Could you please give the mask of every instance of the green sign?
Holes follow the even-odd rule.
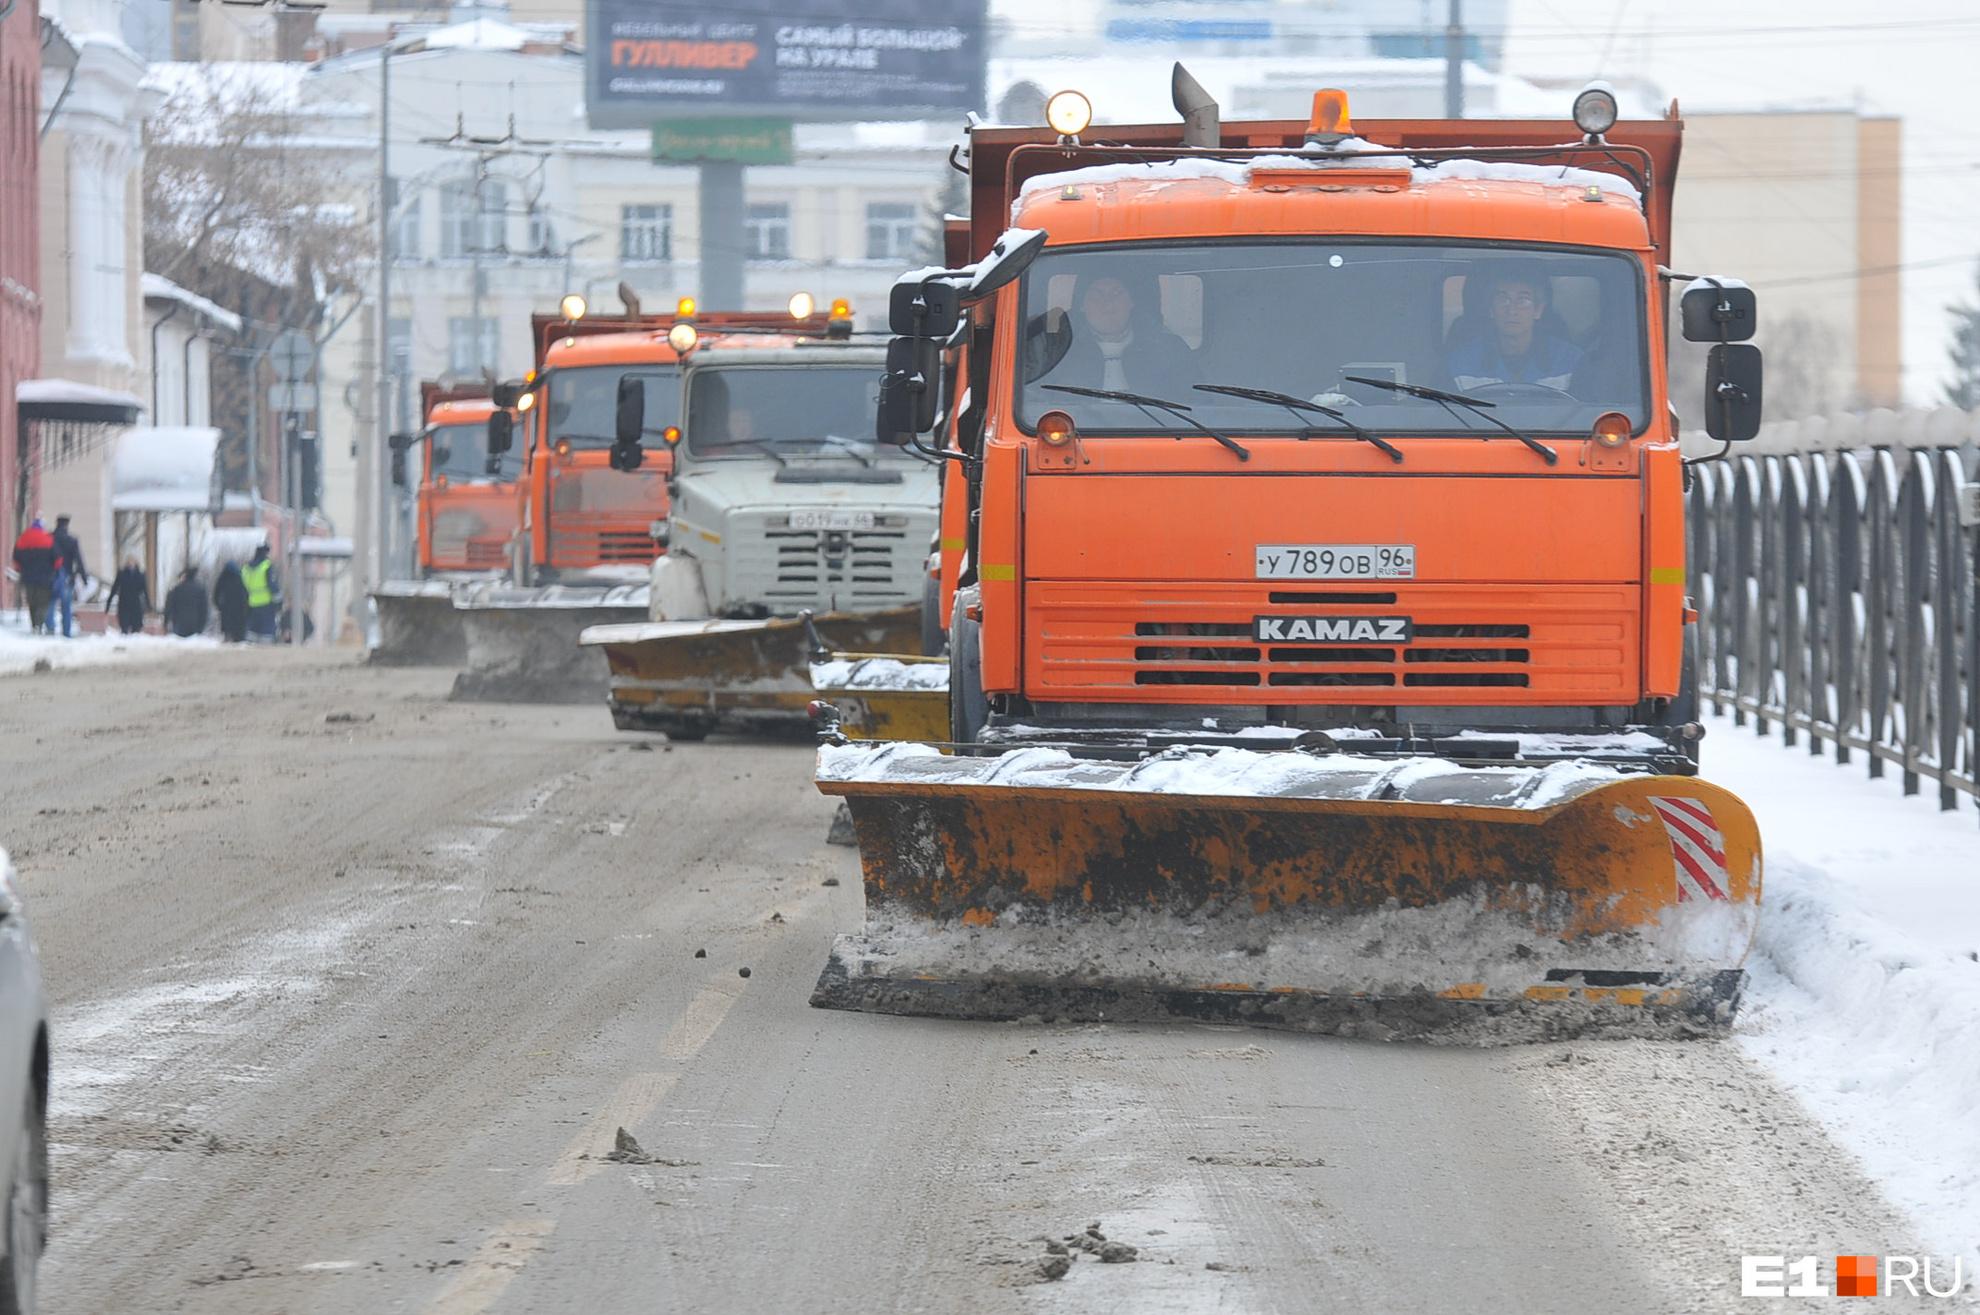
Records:
[[[665,162],[719,161],[764,165],[786,165],[794,162],[793,125],[789,119],[751,117],[671,120],[655,123],[652,130],[653,159]]]

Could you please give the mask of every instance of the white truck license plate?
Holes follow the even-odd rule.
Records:
[[[1415,577],[1415,545],[1383,544],[1260,544],[1255,547],[1256,579],[1364,580],[1410,579]]]
[[[863,530],[875,528],[875,514],[869,511],[805,510],[794,510],[789,515],[789,528],[804,530]]]

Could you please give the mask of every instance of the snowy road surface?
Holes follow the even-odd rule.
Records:
[[[822,843],[832,806],[810,788],[805,746],[728,743],[645,749],[598,710],[446,704],[447,672],[368,671],[338,657],[268,651],[0,679],[0,741],[9,749],[4,839],[15,852],[55,1000],[54,1232],[44,1273],[48,1311],[407,1312],[710,1311],[1175,1312],[1737,1310],[1740,1255],[1916,1252],[1912,1228],[1738,1042],[1435,1050],[1209,1027],[1037,1027],[942,1023],[812,1011],[804,1002],[833,934],[860,920],[855,857]],[[1136,1264],[1077,1263],[1060,1282],[1037,1281],[1041,1241],[1093,1224],[1140,1249]],[[623,1125],[652,1162],[606,1161]]]

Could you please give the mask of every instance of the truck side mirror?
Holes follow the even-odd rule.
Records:
[[[418,435],[395,431],[388,436],[388,444],[390,452],[390,480],[395,487],[403,488],[407,486],[408,474],[407,451],[418,439]]]
[[[640,446],[644,430],[645,390],[644,381],[633,374],[620,377],[617,387],[615,415],[615,443],[623,448]]]
[[[524,387],[520,382],[506,381],[495,383],[491,389],[491,400],[498,409],[508,410],[514,408],[524,392]]]
[[[937,279],[903,279],[894,285],[890,294],[889,323],[892,333],[945,341],[960,323],[962,306],[961,289],[957,284]]]
[[[1757,296],[1750,287],[1726,281],[1701,279],[1693,283],[1681,296],[1680,307],[1682,336],[1688,341],[1718,343],[1747,341],[1754,336],[1757,318]]]
[[[965,295],[965,300],[971,302],[983,300],[1023,274],[1042,251],[1047,239],[1044,230],[1008,229],[997,239],[988,255],[976,264],[974,276]]]
[[[1750,344],[1719,343],[1708,352],[1705,412],[1707,433],[1714,439],[1723,442],[1744,442],[1756,438],[1761,424],[1763,392],[1762,352],[1759,348]]]
[[[513,443],[514,417],[508,410],[497,410],[490,415],[487,426],[487,452],[492,459],[510,451]]]
[[[625,375],[619,379],[616,392],[614,445],[609,457],[611,469],[628,472],[638,470],[644,459],[642,440],[644,432],[645,384],[639,376]]]
[[[892,446],[906,446],[933,427],[936,415],[939,356],[938,344],[932,340],[903,336],[890,340],[876,411],[876,440]]]

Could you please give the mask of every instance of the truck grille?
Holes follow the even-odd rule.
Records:
[[[1027,590],[1026,693],[1043,700],[1269,703],[1367,703],[1539,702],[1611,705],[1636,702],[1638,681],[1637,590],[1632,586],[1564,586],[1547,590],[1502,586],[1413,586],[1402,590],[1274,591],[1247,584],[1188,586],[1076,584],[1032,581]],[[1409,615],[1415,630],[1408,644],[1283,643],[1254,640],[1253,618],[1274,615]]]
[[[593,565],[649,565],[657,555],[657,547],[649,532],[643,529],[572,527],[554,527],[550,535],[551,565],[562,568],[577,569]]]
[[[796,530],[788,527],[785,516],[732,517],[725,537],[731,569],[728,587],[731,602],[762,602],[778,613],[809,606],[829,610],[874,610],[920,602],[924,563],[935,517],[932,512],[910,516],[895,514],[886,519],[897,523],[857,530]]]

